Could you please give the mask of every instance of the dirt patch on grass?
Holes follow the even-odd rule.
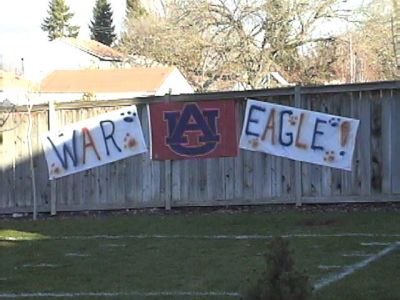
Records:
[[[163,208],[156,208],[109,210],[97,211],[99,210],[72,212],[58,212],[56,216],[52,216],[48,213],[39,213],[38,219],[82,217],[90,216],[95,217],[103,217],[111,215],[199,215],[222,214],[239,214],[243,213],[262,214],[275,214],[286,213],[292,211],[302,212],[312,215],[316,213],[327,212],[376,212],[380,211],[393,212],[400,212],[400,202],[389,202],[385,203],[359,203],[323,204],[305,204],[298,206],[291,204],[276,204],[254,205],[221,206],[205,207],[173,207],[170,211]],[[315,226],[334,225],[336,220],[317,220],[310,218],[309,220],[305,220],[303,225],[308,226]],[[17,219],[32,219],[32,213],[22,213],[18,215]],[[12,215],[8,214],[4,215],[0,215],[0,219],[15,219]]]

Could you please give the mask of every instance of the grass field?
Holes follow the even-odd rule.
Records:
[[[282,236],[288,239],[295,254],[296,266],[307,273],[315,288],[313,299],[391,300],[400,299],[400,214],[398,210],[338,211],[300,210],[294,208],[271,212],[256,210],[233,211],[224,209],[216,210],[185,210],[169,213],[114,214],[81,216],[62,216],[35,221],[24,219],[0,219],[0,299],[19,298],[39,299],[48,298],[68,299],[72,298],[83,299],[107,298],[114,299],[239,299],[250,283],[254,282],[265,266],[263,255],[272,236]]]

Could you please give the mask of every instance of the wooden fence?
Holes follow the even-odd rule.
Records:
[[[56,104],[55,109],[45,105],[32,107],[33,128],[31,136],[33,151],[33,170],[36,182],[37,209],[42,212],[71,211],[157,207],[240,205],[278,203],[320,203],[400,201],[400,133],[400,86],[400,82],[381,82],[375,83],[335,86],[304,87],[236,92],[226,92],[186,95],[143,98],[116,101],[82,102]],[[317,111],[360,119],[360,124],[351,172],[295,161],[265,154],[241,150],[238,157],[174,161],[151,161],[147,153],[50,182],[39,136],[51,127],[62,126],[131,104],[137,104],[146,141],[149,142],[148,120],[146,104],[168,101],[206,101],[230,99],[236,103],[238,120],[237,129],[240,134],[247,97]],[[27,137],[28,125],[28,115],[26,107],[17,107],[0,129],[0,214],[33,211],[33,188]],[[0,117],[5,120],[7,114],[4,108],[0,108]]]

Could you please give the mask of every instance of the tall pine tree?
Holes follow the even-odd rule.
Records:
[[[48,32],[48,37],[50,41],[60,37],[76,37],[79,33],[79,26],[74,26],[69,23],[70,19],[75,15],[70,12],[70,8],[66,4],[64,0],[51,0],[49,3],[48,13],[48,17],[46,17],[41,25],[41,30]]]
[[[116,38],[115,27],[112,23],[113,23],[113,19],[112,15],[113,15],[110,4],[105,0],[97,0],[94,8],[93,9],[93,19],[89,28],[91,32],[91,39],[95,40],[109,46],[113,43]]]

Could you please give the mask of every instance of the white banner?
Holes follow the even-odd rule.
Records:
[[[240,148],[253,151],[258,151],[293,159],[346,170],[351,170],[352,164],[352,158],[355,145],[355,141],[359,120],[300,109],[275,104],[252,100],[248,99],[247,103],[244,123],[240,143]]]
[[[138,118],[136,106],[131,106],[107,113],[76,123],[69,125],[62,129],[55,131],[51,131],[42,136],[42,142],[48,166],[49,174],[49,179],[54,179],[116,161],[131,156],[142,153],[147,151],[139,118]]]

